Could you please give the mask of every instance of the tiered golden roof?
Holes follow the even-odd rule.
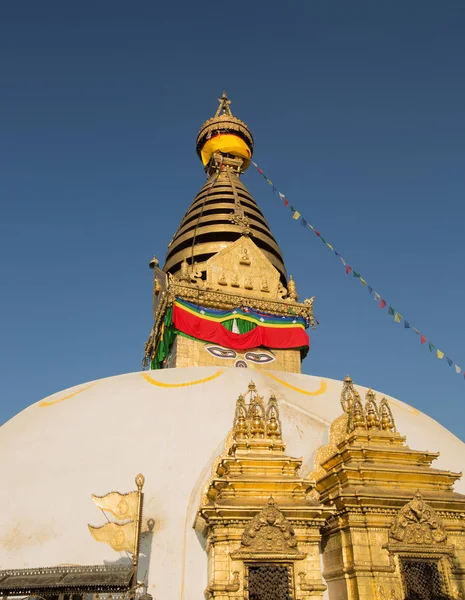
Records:
[[[195,264],[200,271],[204,271],[206,261],[244,235],[249,236],[279,272],[282,284],[286,286],[287,278],[281,251],[272,234],[268,224],[253,198],[239,177],[247,166],[253,150],[253,138],[246,125],[241,121],[233,116],[229,106],[230,102],[224,94],[220,101],[220,105],[215,116],[204,124],[197,139],[197,151],[202,154],[208,177],[207,181],[195,198],[185,215],[169,246],[163,271],[174,275],[179,272],[184,259],[190,265]]]

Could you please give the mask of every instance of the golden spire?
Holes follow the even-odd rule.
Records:
[[[218,117],[222,114],[227,114],[227,115],[232,117],[233,116],[230,108],[231,102],[228,98],[225,90],[220,98],[218,99],[219,103],[218,109],[217,110],[214,117]]]
[[[190,270],[195,262],[199,272],[205,271],[205,261],[244,235],[249,236],[280,274],[281,284],[287,288],[287,277],[280,248],[276,242],[262,213],[240,178],[241,173],[247,168],[251,158],[254,144],[252,134],[245,123],[232,115],[231,102],[224,91],[215,114],[203,124],[197,138],[197,151],[208,174],[208,179],[192,203],[169,245],[166,261],[163,270],[173,275],[179,273],[183,281],[190,280]],[[295,284],[292,280],[290,285],[295,287],[289,298],[296,301]],[[261,286],[266,289],[268,282],[264,281]]]

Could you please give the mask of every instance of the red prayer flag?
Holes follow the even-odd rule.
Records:
[[[379,301],[379,307],[382,308],[386,307],[387,304],[385,300],[384,299],[381,299],[380,303]]]
[[[314,230],[316,235],[319,237],[321,236],[320,232],[319,232],[315,230]]]
[[[289,202],[285,197],[283,200],[285,208],[286,207],[290,206],[289,205]]]
[[[420,336],[421,344],[424,344],[427,340],[425,339],[427,338],[422,335]]]
[[[261,169],[257,167],[258,172],[263,175],[263,173],[262,169]]]
[[[349,275],[352,270],[352,267],[348,265],[346,267],[346,274]]]

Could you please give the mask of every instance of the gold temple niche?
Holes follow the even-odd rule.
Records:
[[[245,396],[240,396],[237,401],[233,427],[228,436],[223,454],[218,457],[201,501],[195,526],[207,539],[209,582],[205,592],[206,597],[222,600],[269,597],[279,600],[308,600],[321,597],[326,587],[321,580],[320,557],[320,529],[332,511],[314,500],[309,493],[313,487],[311,482],[300,477],[301,460],[286,455],[277,400],[272,395],[266,404],[252,382]]]
[[[368,391],[364,404],[349,377],[345,380],[341,400],[344,413],[331,426],[330,444],[320,449],[316,457],[316,469],[310,476],[315,479],[321,502],[336,508],[323,529],[322,546],[324,569],[323,574],[331,599],[352,600],[377,598],[381,600],[439,599],[443,600],[465,598],[465,496],[453,492],[453,484],[462,474],[433,468],[431,464],[439,454],[410,449],[396,429],[393,416],[387,401],[383,398],[378,404],[373,392]]]

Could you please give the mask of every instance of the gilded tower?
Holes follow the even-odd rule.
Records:
[[[301,372],[301,361],[309,349],[308,327],[315,327],[313,312],[313,298],[300,302],[293,276],[288,278],[280,249],[262,213],[241,179],[251,160],[254,144],[253,136],[245,123],[232,115],[228,97],[223,92],[216,114],[202,125],[196,141],[197,152],[208,178],[188,209],[169,245],[164,267],[160,269],[157,259],[152,259],[150,265],[154,272],[153,291],[153,311],[154,323],[145,351],[144,365],[155,369],[169,367],[204,366],[210,365],[267,368],[291,372]]]

